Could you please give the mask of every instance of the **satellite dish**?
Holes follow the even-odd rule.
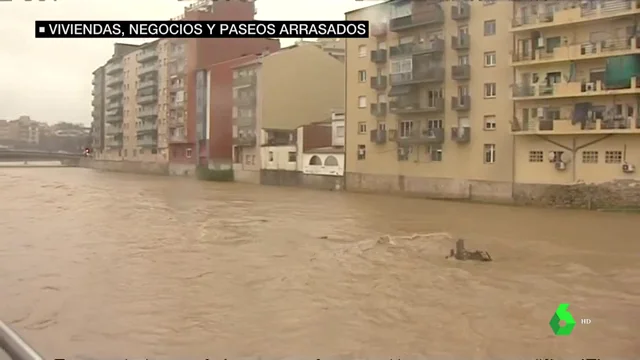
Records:
[[[565,163],[568,163],[572,161],[572,154],[569,152],[563,152],[560,160]]]
[[[550,162],[554,162],[556,159],[556,155],[555,151],[550,151],[548,155],[548,157]]]

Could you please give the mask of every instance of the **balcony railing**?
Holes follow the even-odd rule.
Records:
[[[159,68],[157,63],[148,63],[150,64],[145,64],[140,66],[138,70],[138,76],[144,76],[153,72],[157,72]]]
[[[124,77],[122,74],[118,74],[120,75],[108,76],[106,77],[105,84],[107,87],[114,86],[118,85],[124,82]]]
[[[107,111],[114,110],[121,108],[123,105],[124,104],[120,101],[110,101],[112,102],[108,102],[105,107]]]
[[[119,97],[123,96],[123,91],[122,87],[119,87],[115,88],[108,88],[105,92],[105,97],[111,99],[109,98]]]
[[[470,65],[454,65],[453,67],[452,65],[452,70],[451,75],[453,80],[469,80],[470,78],[471,69]]]
[[[395,74],[390,75],[390,79],[391,85],[404,85],[420,83],[427,82],[440,82],[444,81],[445,72],[444,68],[438,67],[433,67],[423,70],[418,68],[412,72],[407,73]]]
[[[152,136],[144,136],[146,137],[138,138],[137,141],[137,145],[143,147],[157,147],[158,143],[157,138]]]
[[[158,98],[157,94],[150,94],[146,95],[138,95],[137,98],[137,103],[140,104],[148,104],[152,103],[157,102]]]
[[[168,69],[169,76],[176,77],[174,76],[184,75],[185,73],[185,65],[183,62],[177,61],[169,66]]]
[[[442,144],[444,141],[444,129],[440,128],[428,128],[426,129],[422,129],[414,130],[407,134],[400,134],[399,138],[396,140],[399,145],[404,146],[408,145],[435,144]]]
[[[150,121],[146,121],[148,122],[143,122],[138,125],[136,129],[137,134],[143,134],[157,132],[158,128],[158,126],[156,122]]]
[[[169,136],[169,142],[172,143],[184,143],[188,140],[187,139],[185,134],[173,134]]]
[[[140,89],[144,89],[158,86],[158,80],[156,79],[147,79],[149,80],[140,81],[137,88]]]
[[[470,35],[466,34],[460,34],[457,36],[452,36],[452,48],[455,50],[468,50],[470,47]]]
[[[625,84],[611,85],[607,86],[602,81],[598,80],[594,81],[580,80],[569,82],[563,82],[552,84],[541,84],[537,85],[525,84],[514,84],[512,87],[512,97],[516,99],[521,98],[539,98],[562,97],[592,96],[601,95],[613,95],[640,94],[640,77],[633,77]]]
[[[105,69],[105,73],[108,75],[114,74],[118,72],[120,72],[124,70],[124,66],[122,61],[116,61],[118,62],[113,62],[107,65]]]
[[[539,62],[565,61],[624,55],[637,51],[640,47],[640,37],[632,38],[617,38],[609,39],[597,42],[587,42],[575,44],[559,46],[550,50],[544,49],[539,49],[532,51],[514,53],[512,57],[512,62],[516,65],[520,63]]]
[[[470,142],[471,132],[471,128],[468,126],[464,126],[462,127],[452,127],[451,130],[451,139],[456,142],[459,143],[468,143]]]
[[[147,108],[143,108],[139,111],[138,112],[138,117],[140,118],[153,117],[158,116],[158,111],[157,107],[145,107]]]
[[[442,112],[444,109],[444,99],[440,98],[431,99],[429,102],[421,101],[415,96],[410,96],[406,97],[399,97],[398,100],[390,102],[390,112],[398,114],[408,114],[432,112]]]
[[[379,117],[383,117],[387,115],[387,103],[374,103],[370,104],[370,112],[372,116]]]
[[[445,43],[443,39],[434,39],[429,41],[401,44],[394,46],[390,47],[390,57],[394,57],[416,55],[426,54],[433,53],[440,53],[444,51]]]
[[[257,77],[254,73],[253,75],[247,75],[238,77],[234,79],[233,80],[233,86],[246,86],[255,85],[257,81]]]
[[[435,25],[444,23],[444,13],[439,4],[432,4],[425,6],[425,9],[417,10],[411,15],[393,19],[390,20],[389,27],[390,30],[396,32],[413,28],[418,26]]]
[[[387,60],[387,50],[385,49],[380,49],[376,50],[372,50],[370,54],[370,58],[372,62],[379,64],[385,63]]]
[[[254,135],[244,135],[240,136],[237,136],[233,138],[233,144],[237,146],[244,147],[251,147],[256,145],[256,136]]]
[[[156,60],[158,57],[158,53],[156,49],[157,48],[149,48],[141,51],[137,56],[137,61],[140,62],[147,62],[152,60]]]
[[[512,28],[524,28],[528,29],[543,26],[570,24],[582,21],[594,20],[600,18],[609,18],[624,15],[627,13],[631,14],[634,10],[640,8],[640,3],[635,0],[610,0],[606,1],[598,1],[568,2],[559,4],[560,6],[564,5],[564,8],[554,11],[545,11],[536,15],[530,15],[517,17],[512,20]]]
[[[257,100],[255,95],[251,96],[252,95],[247,95],[245,96],[238,96],[234,101],[236,106],[240,106],[247,107],[255,106]]]
[[[452,110],[459,111],[468,111],[470,110],[471,102],[471,97],[468,95],[464,95],[466,96],[452,97]]]
[[[467,3],[460,2],[462,3],[458,4],[460,5],[452,6],[451,15],[452,19],[457,21],[469,19],[471,10],[471,6]]]
[[[123,133],[123,128],[118,126],[106,126],[105,129],[105,134],[110,135],[114,135]]]
[[[377,144],[382,144],[386,143],[387,139],[387,130],[375,129],[370,131],[370,141]]]
[[[372,89],[377,90],[386,90],[388,84],[387,77],[388,76],[382,75],[380,76],[375,76],[370,78],[370,84]]]

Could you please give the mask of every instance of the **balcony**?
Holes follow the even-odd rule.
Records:
[[[390,82],[392,86],[397,85],[406,85],[422,83],[439,82],[443,82],[444,80],[445,72],[444,68],[438,67],[431,67],[426,69],[416,69],[412,72],[407,73],[395,74],[390,75]],[[414,68],[416,66],[414,63]]]
[[[370,80],[370,84],[372,89],[377,90],[386,90],[388,84],[387,77],[387,76],[382,75],[384,76],[379,76],[371,77]]]
[[[142,95],[138,95],[137,98],[137,103],[141,105],[154,103],[157,102],[158,98],[157,94],[153,93],[152,94]]]
[[[387,130],[375,129],[370,131],[370,141],[376,144],[385,144],[387,141]]]
[[[411,15],[393,19],[390,20],[389,27],[389,31],[398,32],[411,29],[420,26],[435,25],[444,24],[444,13],[439,4],[428,4],[425,8],[415,12]]]
[[[379,49],[377,50],[372,50],[370,53],[370,57],[371,61],[378,64],[382,64],[386,62],[387,60],[387,50],[385,49]]]
[[[137,141],[137,145],[141,147],[157,147],[158,143],[157,138],[153,136],[144,136],[146,137],[138,138]]]
[[[518,119],[512,125],[512,133],[516,135],[595,135],[618,134],[640,134],[640,118],[636,116],[635,118],[610,117],[606,119],[587,119],[583,122],[577,122],[571,119],[566,118],[553,120],[544,117],[540,118],[525,120]]]
[[[451,139],[457,143],[461,144],[465,144],[470,142],[471,128],[468,126],[465,126],[461,127],[452,127],[451,130]]]
[[[233,144],[240,147],[251,147],[256,146],[256,136],[254,135],[241,135],[233,138]]]
[[[150,63],[139,66],[138,71],[138,76],[141,77],[158,71],[159,67],[157,63]]]
[[[174,92],[184,90],[184,83],[180,81],[174,81],[176,82],[172,82],[169,86],[169,91]]]
[[[124,70],[124,66],[122,61],[117,61],[115,62],[110,63],[106,66],[105,71],[106,75],[111,75],[116,73],[121,72]]]
[[[157,107],[145,107],[138,111],[138,118],[145,118],[154,117],[158,116],[158,111]]]
[[[181,113],[181,115],[169,115],[168,120],[168,127],[171,128],[175,128],[184,127],[185,123],[184,121],[184,117]]]
[[[185,74],[185,66],[184,62],[176,61],[168,67],[168,72],[170,77],[177,77]]]
[[[137,134],[139,135],[153,133],[157,132],[158,129],[157,124],[154,120],[150,122],[149,121],[145,122],[139,123],[136,129]]]
[[[543,99],[560,98],[583,97],[610,95],[627,95],[640,94],[640,77],[632,77],[627,85],[623,87],[607,88],[601,81],[589,82],[586,80],[580,80],[573,82],[565,82],[553,84],[534,85],[522,84],[514,84],[512,87],[512,100],[518,100]]]
[[[432,129],[413,130],[405,136],[400,135],[396,140],[399,146],[422,145],[442,144],[444,141],[444,129],[440,128],[434,128]]]
[[[469,111],[470,109],[471,102],[471,98],[468,94],[464,96],[456,97],[452,97],[452,101],[451,106],[452,110],[457,111]]]
[[[233,120],[234,124],[235,124],[240,127],[254,127],[256,123],[256,119],[255,116],[247,115],[239,115]]]
[[[417,55],[427,54],[434,53],[442,53],[444,50],[445,44],[443,39],[436,39],[423,42],[418,42],[412,43],[402,44],[395,46],[390,47],[390,58]]]
[[[461,34],[458,36],[452,36],[452,49],[453,49],[457,51],[465,50],[469,50],[470,46],[470,35],[466,34]]]
[[[105,85],[108,87],[116,86],[122,84],[124,81],[124,77],[121,73],[120,75],[110,76],[106,77]]]
[[[453,6],[452,5],[451,16],[452,20],[458,21],[467,20],[471,17],[470,16],[471,8],[469,4],[465,2],[460,2],[459,5]]]
[[[114,114],[110,114],[106,115],[105,120],[106,123],[110,124],[114,124],[116,125],[123,122],[123,117],[122,113],[116,113]]]
[[[157,87],[158,85],[158,80],[155,78],[151,79],[145,80],[139,82],[138,85],[137,89],[139,90],[144,89]]]
[[[122,127],[116,126],[106,126],[105,129],[105,134],[114,136],[115,135],[122,134],[123,132],[123,131]]]
[[[243,96],[238,96],[234,101],[235,105],[241,107],[255,107],[256,105],[257,100],[255,95],[245,95]]]
[[[440,98],[431,99],[431,101],[422,101],[416,96],[403,96],[398,98],[398,100],[390,102],[390,111],[395,114],[406,114],[429,113],[433,113],[442,112],[444,109],[444,99]]]
[[[452,68],[451,75],[453,80],[469,80],[470,78],[470,71],[471,73],[470,65],[453,65]]]
[[[534,64],[540,64],[560,62],[586,60],[618,56],[628,55],[637,53],[640,48],[640,37],[630,38],[616,38],[605,40],[598,42],[587,42],[568,45],[564,45],[551,49],[537,49],[531,52],[518,52],[513,54],[511,65],[516,66],[522,66]]]
[[[233,86],[235,87],[248,86],[254,86],[257,81],[257,77],[254,73],[253,75],[247,75],[239,77],[233,79]]]
[[[177,144],[180,143],[185,143],[187,142],[187,138],[185,134],[178,133],[180,134],[171,134],[168,139],[169,143]]]
[[[614,0],[610,1],[585,1],[580,3],[576,2],[570,2],[566,4],[564,9],[522,17],[517,17],[513,19],[510,31],[525,31],[556,26],[573,25],[589,21],[600,20],[610,20],[631,15],[638,14],[640,9],[640,2],[631,0]]]
[[[118,137],[120,138],[106,138],[105,141],[105,146],[108,148],[115,149],[119,149],[123,147],[123,141],[122,137]]]
[[[116,88],[108,88],[105,93],[105,96],[107,99],[118,98],[123,96],[123,91],[122,87],[118,87]]]
[[[111,101],[113,102],[108,102],[105,107],[107,111],[114,110],[116,110],[122,108],[123,104],[121,101]]]
[[[370,112],[372,116],[379,117],[383,117],[387,115],[387,103],[374,103],[370,104]]]
[[[380,22],[376,23],[371,23],[370,28],[370,32],[371,36],[376,37],[381,37],[386,36],[388,32],[388,28],[387,23],[383,22]]]
[[[141,51],[136,57],[138,62],[142,63],[150,61],[155,61],[158,57],[158,53],[155,47],[151,47],[153,48],[148,48]]]

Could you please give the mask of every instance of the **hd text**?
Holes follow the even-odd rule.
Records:
[[[35,21],[35,38],[42,38],[243,38],[261,38],[265,37],[282,38],[367,38],[369,34],[369,21]]]

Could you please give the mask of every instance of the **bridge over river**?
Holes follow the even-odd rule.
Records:
[[[84,153],[51,152],[47,151],[35,150],[5,149],[0,149],[0,163],[5,162],[40,162],[45,161],[49,162],[54,161],[59,161],[62,165],[69,166],[78,166],[81,158],[85,157]]]

